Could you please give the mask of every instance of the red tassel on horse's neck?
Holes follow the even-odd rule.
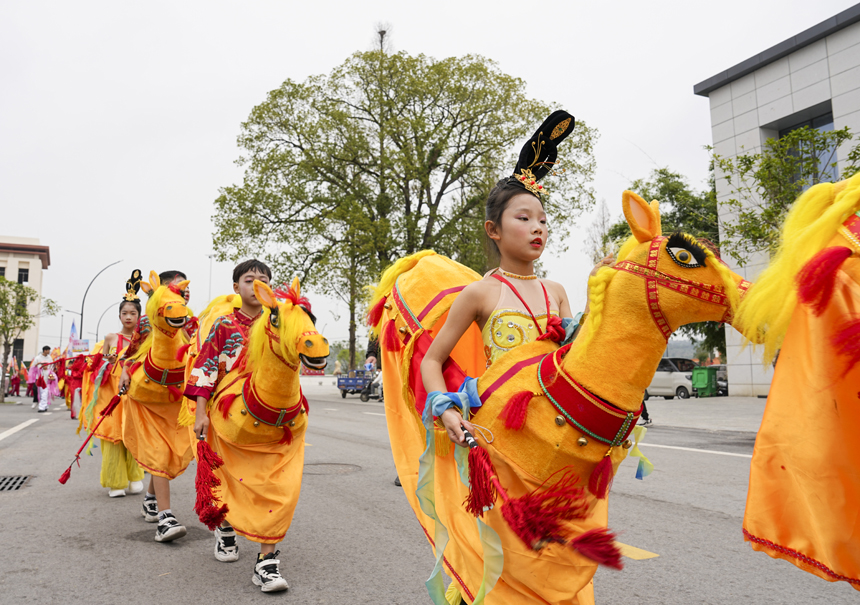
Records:
[[[588,488],[591,493],[599,499],[605,499],[610,488],[613,478],[613,467],[610,454],[612,449],[611,447],[608,453],[602,458],[595,468],[589,480]]]
[[[539,336],[536,340],[540,341],[543,340],[548,339],[559,344],[564,341],[566,333],[562,326],[562,320],[558,316],[550,315],[547,321],[547,327],[544,333]]]
[[[367,322],[368,326],[374,327],[378,325],[382,317],[386,300],[386,297],[382,297],[369,311],[367,317]]]
[[[860,319],[857,319],[840,328],[833,336],[831,341],[833,346],[839,354],[847,359],[847,363],[843,375],[848,373],[856,364],[860,363]]]
[[[505,420],[505,426],[507,429],[520,430],[523,426],[525,422],[529,403],[534,395],[528,391],[523,391],[514,395],[505,406],[499,416]]]
[[[174,397],[173,402],[176,402],[181,400],[183,396],[183,392],[176,386],[173,385],[169,385],[168,388],[170,394]]]
[[[221,397],[218,403],[218,408],[222,413],[225,420],[228,416],[229,410],[232,403],[234,401],[238,394],[228,394]]]
[[[129,371],[129,375],[131,376],[142,366],[142,362],[138,361],[132,365]]]
[[[464,504],[468,512],[477,517],[483,516],[484,510],[492,507],[497,496],[496,489],[494,485],[495,470],[487,452],[483,447],[478,446],[470,449],[468,457],[470,491]]]
[[[584,556],[594,561],[600,565],[604,565],[616,569],[620,570],[624,567],[621,558],[621,553],[615,540],[615,536],[605,528],[598,528],[584,533],[571,541],[570,545]]]
[[[852,250],[846,247],[837,246],[826,248],[814,256],[803,268],[798,274],[796,278],[798,286],[798,298],[803,303],[811,306],[815,315],[821,315],[826,308],[832,296],[835,285],[836,274],[839,268],[852,254]]]
[[[183,361],[186,354],[191,345],[190,343],[182,345],[178,349],[175,358],[178,361]]]
[[[285,425],[283,427],[284,433],[282,437],[279,442],[279,444],[292,444],[293,436],[289,426]]]
[[[384,332],[384,339],[383,343],[386,350],[397,352],[402,349],[402,344],[398,336],[397,331],[396,322],[392,319],[387,325]]]

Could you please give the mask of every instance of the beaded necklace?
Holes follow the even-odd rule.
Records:
[[[538,277],[535,275],[524,276],[511,273],[506,271],[499,268],[499,270],[504,276],[515,279],[524,280],[534,280]]]

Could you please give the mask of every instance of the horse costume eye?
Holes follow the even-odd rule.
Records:
[[[685,248],[677,247],[667,248],[667,251],[673,260],[680,266],[688,268],[694,268],[702,266],[693,255],[690,251]]]
[[[279,325],[279,317],[278,313],[273,311],[270,316],[270,323],[273,327],[277,328]]]

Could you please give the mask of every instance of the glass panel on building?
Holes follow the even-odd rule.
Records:
[[[816,175],[804,175],[809,182],[806,188],[818,182],[834,182],[838,180],[838,174],[836,165],[836,147],[832,146],[822,150],[810,150],[818,157],[818,169]],[[820,116],[790,126],[779,131],[779,139],[794,131],[806,127],[823,132],[828,132],[834,130],[834,124],[832,111]]]
[[[17,280],[19,284],[27,284],[29,281],[29,268],[19,268],[18,273],[18,278]]]
[[[15,358],[20,365],[23,361],[24,340],[19,338],[14,340],[12,349],[12,353]]]

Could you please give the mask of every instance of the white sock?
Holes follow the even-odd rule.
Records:
[[[158,512],[158,519],[162,520],[169,514],[173,515],[171,509],[165,509]]]
[[[144,499],[147,500],[155,500],[156,498],[155,494],[151,494],[147,492],[145,495]]]

